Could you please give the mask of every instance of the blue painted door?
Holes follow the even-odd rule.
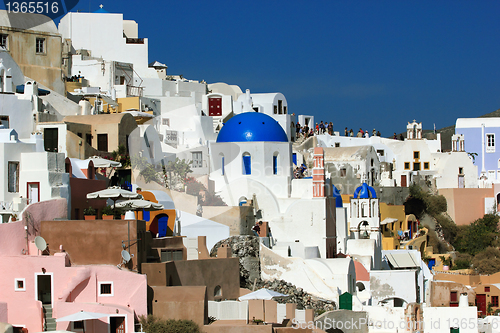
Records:
[[[164,237],[167,235],[168,225],[168,216],[163,216],[158,219],[158,231],[159,237]]]
[[[433,270],[432,269],[435,265],[435,259],[429,259],[428,264],[429,269]]]
[[[146,210],[143,210],[143,220],[146,221],[150,221],[150,212]]]

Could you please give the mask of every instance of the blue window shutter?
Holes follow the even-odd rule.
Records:
[[[293,153],[292,158],[293,158],[293,162],[296,166],[297,164],[297,157],[296,153]]]
[[[251,173],[251,156],[243,156],[243,174],[246,175],[250,175]]]
[[[278,164],[277,157],[279,156],[273,156],[273,174],[275,174],[276,176],[277,172],[277,166],[278,168],[277,162]]]
[[[145,221],[149,221],[150,219],[150,211],[144,210],[143,211],[143,220]]]

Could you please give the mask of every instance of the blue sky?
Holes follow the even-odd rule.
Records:
[[[157,60],[168,65],[168,74],[183,74],[186,78],[239,85],[243,91],[248,88],[253,92],[281,92],[286,96],[290,113],[314,115],[317,120],[332,121],[336,130],[343,131],[343,127],[370,129],[377,128],[386,136],[404,131],[408,120],[422,121],[425,129],[439,128],[454,124],[457,117],[474,117],[500,109],[500,1],[271,1],[200,1],[196,0],[178,1],[87,0],[79,2],[75,9],[96,10],[102,2],[106,11],[124,14],[124,19],[134,19],[139,23],[139,36],[149,38],[149,61]]]

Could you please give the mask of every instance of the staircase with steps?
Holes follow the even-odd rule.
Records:
[[[45,322],[44,331],[55,331],[56,329],[56,322],[54,318],[52,316],[52,308],[51,304],[44,304],[42,305],[44,310]]]

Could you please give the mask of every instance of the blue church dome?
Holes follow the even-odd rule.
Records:
[[[341,208],[343,207],[343,203],[341,195],[339,191],[336,187],[336,186],[332,184],[332,193],[333,197],[335,197],[336,202],[336,206],[337,208]]]
[[[266,114],[255,112],[245,112],[231,118],[231,119],[224,124],[218,135],[216,142],[251,142],[260,141],[283,142],[289,142],[285,132],[276,120]]]
[[[356,200],[359,196],[360,199],[374,198],[377,198],[376,193],[373,187],[369,186],[365,183],[364,183],[356,189],[354,193],[354,197]]]

